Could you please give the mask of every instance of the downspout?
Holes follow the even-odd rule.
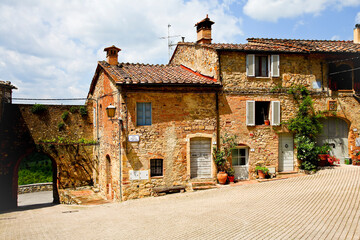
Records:
[[[217,138],[216,143],[217,141],[217,148],[219,151],[220,147],[220,122],[219,105],[219,90],[217,90],[216,95],[216,120]],[[218,58],[218,76],[219,82],[222,86],[221,68],[221,60],[220,62],[221,57],[219,52],[220,51],[216,50]]]
[[[122,155],[121,146],[122,128],[121,111],[121,103],[120,98],[121,94],[121,87],[118,92],[118,97],[119,115],[118,119],[119,129],[119,164],[120,178],[119,185],[119,189],[120,201],[122,201]]]

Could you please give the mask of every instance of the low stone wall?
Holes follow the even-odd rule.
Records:
[[[33,192],[48,191],[52,191],[53,189],[53,183],[51,182],[47,182],[49,183],[40,183],[24,185],[20,185],[18,188],[18,194],[30,193]]]

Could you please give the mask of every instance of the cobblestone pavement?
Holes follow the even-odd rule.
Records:
[[[0,213],[0,239],[153,239],[304,239],[360,239],[360,167],[352,166],[342,166],[331,169],[322,170],[316,174],[282,180],[187,193],[174,194],[155,198],[154,197],[123,202],[92,206],[45,205],[37,209],[21,208],[16,211]]]

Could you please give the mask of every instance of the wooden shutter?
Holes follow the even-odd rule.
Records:
[[[254,77],[255,75],[255,55],[253,54],[249,54],[247,55],[246,56],[246,66],[247,76],[249,76]]]
[[[279,77],[280,75],[279,64],[280,66],[280,60],[279,55],[271,55],[271,73],[272,77]]]
[[[249,126],[255,126],[255,101],[246,101],[246,124]]]
[[[272,101],[271,104],[272,117],[271,118],[271,125],[278,126],[280,125],[281,120],[281,116],[280,112],[281,110],[280,105],[280,101]]]

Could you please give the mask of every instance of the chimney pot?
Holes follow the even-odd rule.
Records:
[[[122,50],[121,49],[116,47],[117,46],[112,45],[111,47],[108,47],[103,50],[107,52],[107,63],[110,65],[118,65],[118,52]]]
[[[199,22],[194,25],[197,27],[197,43],[202,44],[211,44],[212,39],[211,36],[211,25],[212,25],[215,23],[209,19],[207,14],[206,17],[206,18]]]

